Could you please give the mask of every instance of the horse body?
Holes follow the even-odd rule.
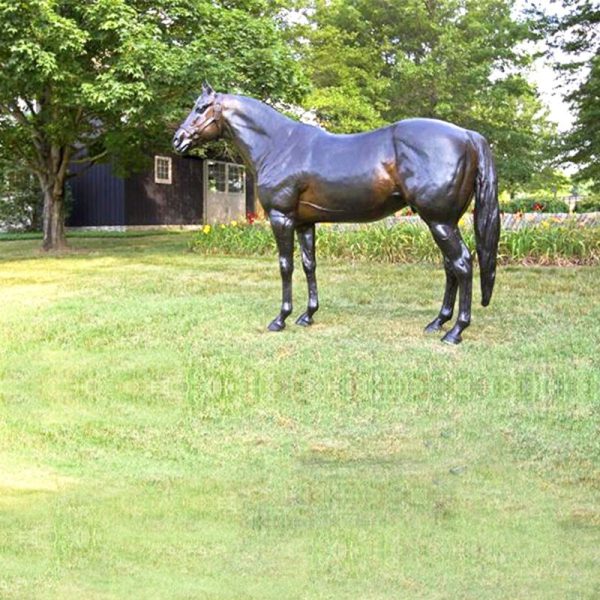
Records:
[[[470,132],[440,121],[421,119],[411,119],[366,134],[350,135],[334,135],[323,133],[312,140],[313,145],[305,175],[300,180],[297,211],[300,222],[339,221],[356,222],[377,220],[394,213],[408,205],[430,222],[441,216],[447,220],[449,211],[456,222],[465,211],[473,194],[476,169],[476,153]]]
[[[270,126],[269,160],[260,159],[247,152],[245,157],[247,165],[254,172],[261,202],[267,213],[273,208],[288,212],[292,210],[299,223],[334,222],[365,222],[378,220],[408,206],[432,221],[441,212],[445,220],[449,209],[457,222],[466,209],[473,194],[476,160],[473,138],[477,134],[448,123],[432,119],[410,119],[366,133],[335,135],[287,118],[266,106],[264,116]],[[243,146],[248,143],[247,137],[261,138],[256,122],[257,100],[237,96],[224,96],[224,103],[231,107],[232,138]]]
[[[291,310],[291,275],[293,268],[293,235],[297,233],[309,289],[308,309],[298,320],[298,324],[309,325],[318,306],[315,272],[314,225],[318,222],[365,222],[378,220],[408,205],[425,220],[443,254],[446,273],[446,290],[440,315],[426,327],[426,331],[437,331],[451,318],[457,291],[460,287],[459,319],[443,340],[452,343],[460,342],[462,332],[470,323],[472,273],[471,255],[461,238],[457,224],[475,194],[476,200],[475,230],[482,275],[482,303],[487,306],[493,289],[499,229],[499,217],[495,171],[488,143],[477,133],[435,119],[408,119],[370,132],[347,135],[334,135],[312,126],[295,122],[256,100],[240,96],[218,95],[207,87],[174,139],[175,150],[185,151],[198,139],[210,140],[225,134],[230,137],[255,175],[259,199],[270,219],[278,245],[283,286],[283,299],[280,313],[268,328],[281,331]]]

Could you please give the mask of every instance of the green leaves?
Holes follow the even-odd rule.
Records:
[[[600,191],[600,52],[592,59],[588,76],[579,88],[571,97],[577,112],[577,117],[574,128],[567,137],[566,144],[569,159],[581,167],[576,178],[581,181],[592,180],[594,191]]]
[[[62,82],[65,78],[63,64],[69,55],[79,55],[85,43],[86,34],[77,28],[71,20],[53,11],[51,2],[36,0],[29,2],[0,2],[0,20],[3,24],[3,34],[0,40],[0,62],[2,66],[0,73],[0,100],[19,92],[20,97],[31,97],[36,89],[48,82]]]
[[[549,31],[556,36],[556,44],[564,51],[566,57],[559,66],[570,80],[576,84],[574,89],[567,97],[576,113],[575,125],[564,141],[565,158],[580,167],[576,177],[580,181],[591,180],[594,191],[600,191],[600,6],[591,0],[564,0],[566,12],[562,18],[551,24]]]
[[[34,137],[52,144],[84,147],[92,136],[96,147],[109,130],[113,138],[120,131],[128,143],[133,139],[129,128],[140,138],[163,136],[167,144],[169,136],[164,123],[175,119],[180,103],[188,107],[189,95],[196,94],[203,78],[209,78],[221,89],[233,89],[271,99],[298,100],[304,89],[299,69],[274,19],[275,10],[269,2],[221,3],[204,0],[165,0],[151,3],[141,0],[99,0],[92,2],[76,2],[72,0],[34,0],[27,2],[0,1],[0,18],[4,24],[0,46],[0,108],[4,115],[4,129],[22,128],[28,121],[34,130],[21,141],[35,149]],[[14,120],[14,107],[18,107],[20,123]]]

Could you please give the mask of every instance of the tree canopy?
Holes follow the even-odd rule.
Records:
[[[564,0],[564,6],[567,10],[562,18],[548,18],[547,28],[550,39],[554,39],[553,45],[561,49],[566,57],[557,66],[564,76],[575,88],[566,96],[576,115],[574,126],[567,136],[565,142],[565,158],[578,166],[577,180],[592,180],[592,189],[600,192],[600,5],[592,0]]]

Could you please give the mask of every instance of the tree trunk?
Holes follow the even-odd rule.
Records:
[[[40,181],[44,195],[43,218],[43,235],[42,250],[47,251],[58,251],[63,250],[67,247],[64,220],[65,216],[64,203],[64,190],[70,153],[69,149],[53,146],[48,162],[48,168],[45,173],[40,176]]]
[[[67,248],[64,223],[64,194],[62,186],[57,192],[54,185],[44,190],[43,227],[43,238],[42,249],[45,251],[59,251]]]

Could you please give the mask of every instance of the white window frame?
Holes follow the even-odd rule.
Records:
[[[155,157],[154,172],[155,178],[154,176],[155,183],[160,184],[172,184],[172,157],[156,155]],[[158,172],[158,166],[160,161],[166,161],[168,173],[168,178],[163,178],[159,177]]]

